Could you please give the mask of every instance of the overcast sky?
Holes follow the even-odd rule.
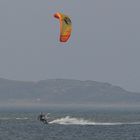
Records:
[[[140,0],[53,0],[1,0],[0,3],[0,77],[5,78],[19,80],[26,80],[35,81],[44,79],[59,78],[68,78],[82,80],[91,80],[105,82],[120,86],[131,91],[140,91]],[[52,16],[57,12],[62,12],[70,16],[73,24],[73,30],[71,38],[67,43],[63,44],[59,42],[59,21]]]

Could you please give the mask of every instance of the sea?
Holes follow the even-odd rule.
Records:
[[[49,124],[44,124],[37,119],[38,116],[42,111],[41,109],[37,110],[33,109],[27,110],[22,109],[14,110],[0,110],[0,140],[140,140],[140,110],[136,110],[114,109],[61,109],[57,109],[53,108],[51,109],[43,109],[43,113],[49,113]]]

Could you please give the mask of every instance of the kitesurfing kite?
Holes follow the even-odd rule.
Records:
[[[68,18],[70,17],[66,15],[58,12],[54,14],[54,17],[58,19],[59,19],[60,25],[60,42],[67,42],[71,35],[72,27],[72,23],[70,18]]]

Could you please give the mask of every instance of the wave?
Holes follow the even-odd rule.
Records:
[[[22,117],[24,118],[14,118],[17,120],[27,120],[29,118],[26,117]]]
[[[88,120],[86,120],[82,118],[76,118],[68,116],[66,116],[66,117],[53,120],[54,121],[49,122],[49,124],[54,124],[69,125],[130,125],[128,124],[133,125],[140,124],[140,122],[95,122]]]
[[[5,117],[1,117],[0,120],[16,120],[14,119],[19,120],[28,120],[30,118],[25,117],[21,117],[11,118]]]
[[[1,117],[0,120],[10,120],[12,118],[5,117]]]

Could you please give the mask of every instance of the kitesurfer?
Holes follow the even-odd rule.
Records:
[[[46,115],[41,112],[39,116],[38,115],[38,120],[39,120],[44,123],[48,123],[47,120],[45,116]]]

